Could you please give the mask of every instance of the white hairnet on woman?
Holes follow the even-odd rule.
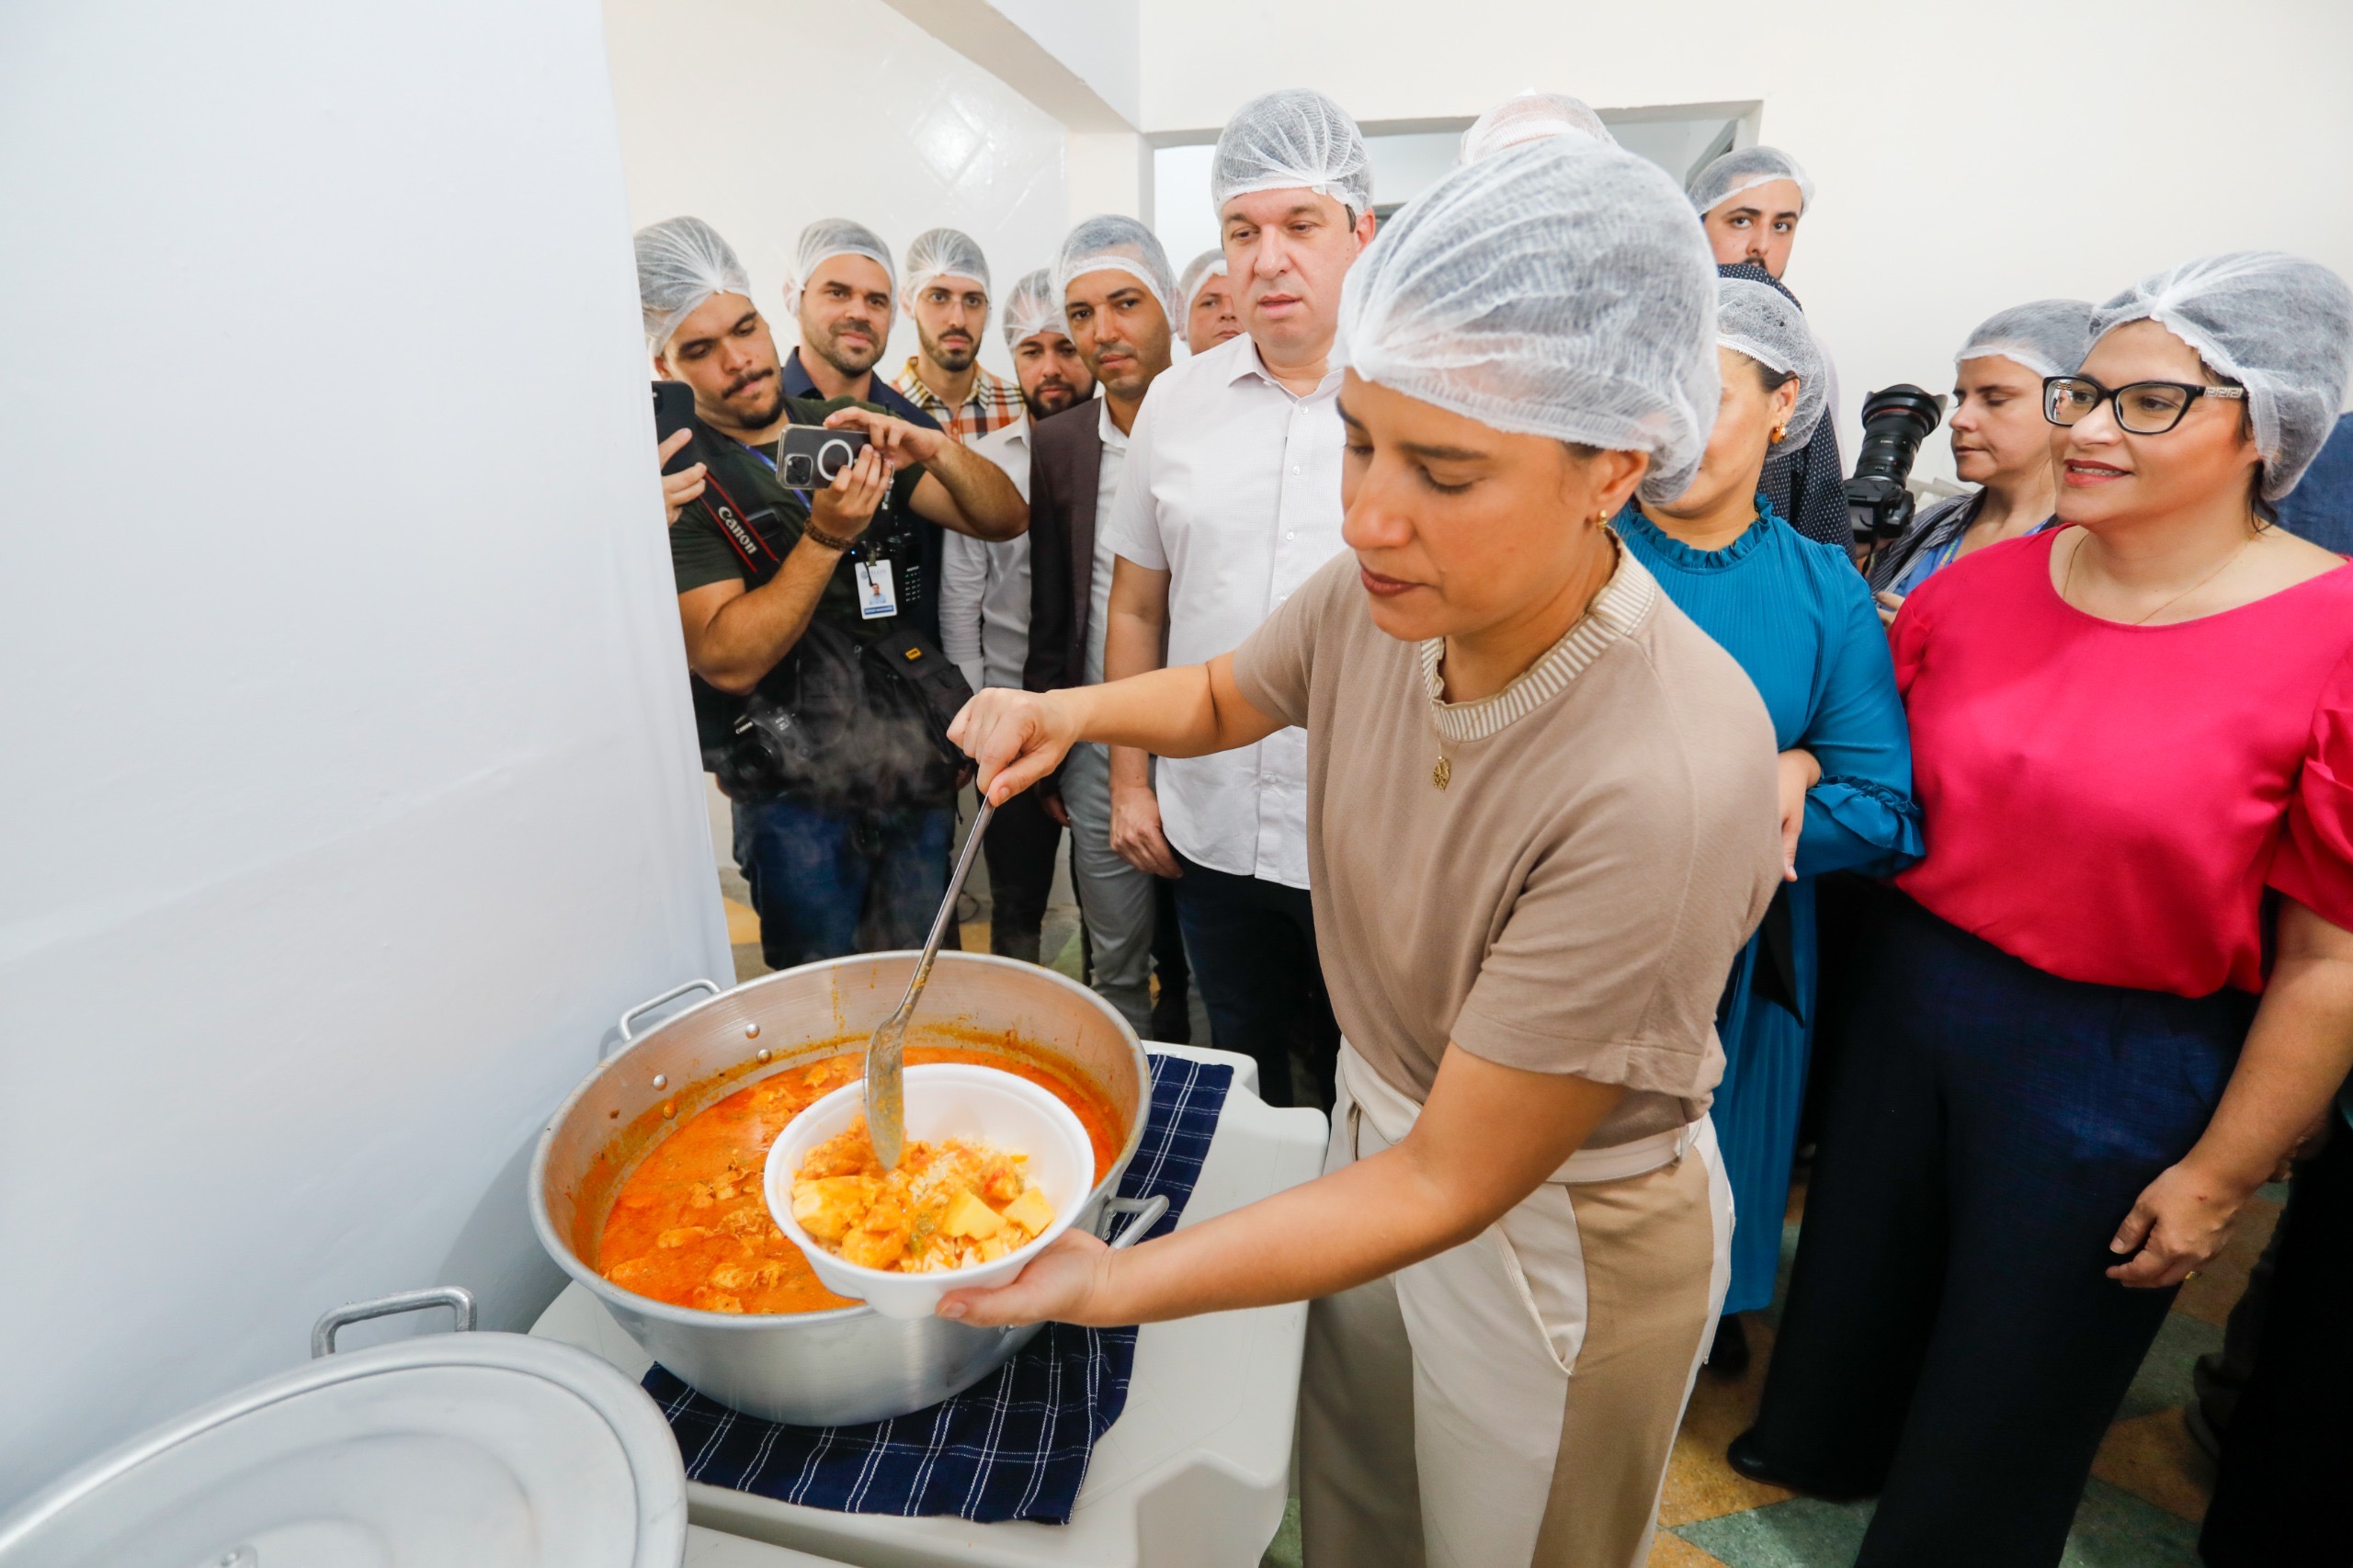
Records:
[[[2089,301],[2056,298],[2034,301],[1998,312],[1972,328],[1955,356],[1954,401],[1946,423],[1952,445],[1955,476],[1972,489],[1923,505],[1901,535],[1877,545],[1864,568],[1888,621],[1912,592],[1949,563],[1985,546],[2040,530],[2055,512],[2057,474],[2050,457],[2051,428],[2043,411],[2041,381],[2075,373],[2090,347],[2089,325],[2095,308]]]
[[[805,226],[797,242],[793,280],[787,295],[796,297],[818,267],[831,257],[846,255],[863,256],[880,264],[896,290],[896,267],[888,247],[873,232],[854,222],[841,219],[821,219]]]
[[[1096,270],[1121,270],[1142,281],[1173,323],[1177,319],[1176,279],[1162,245],[1151,230],[1133,218],[1117,214],[1100,214],[1079,222],[1066,237],[1052,271],[1057,300],[1063,298],[1072,279]]]
[[[1580,99],[1569,96],[1531,90],[1513,96],[1487,111],[1463,133],[1456,162],[1458,166],[1473,163],[1512,147],[1558,135],[1575,135],[1614,146],[1617,142],[1597,112]]]
[[[1372,183],[1369,155],[1356,121],[1330,98],[1311,89],[1296,88],[1269,93],[1243,105],[1227,122],[1215,147],[1211,176],[1213,209],[1222,215],[1226,203],[1234,197],[1269,189],[1303,188],[1334,198],[1347,208],[1352,222],[1372,206]]]
[[[1788,296],[1768,285],[1744,278],[1722,278],[1718,285],[1717,342],[1784,376],[1794,376],[1799,381],[1798,398],[1778,445],[1792,451],[1804,445],[1824,414],[1828,401],[1823,358],[1801,311]]]
[[[1010,348],[1030,336],[1048,331],[1067,335],[1061,290],[1055,287],[1051,270],[1040,267],[1022,276],[1014,285],[1004,305],[1003,328],[1006,345]]]
[[[1974,358],[2005,357],[2043,377],[2072,375],[2080,365],[2090,345],[2090,323],[2095,308],[2088,301],[2046,298],[2000,311],[1979,324],[1955,357],[1956,367]]]
[[[2320,265],[2279,252],[2238,252],[2188,261],[2142,280],[2102,304],[2089,323],[2092,340],[2133,320],[2153,319],[2182,339],[2216,375],[2245,385],[2256,449],[2262,460],[2261,496],[2270,502],[2291,491],[2335,426],[2353,366],[2353,291],[2336,273]]]
[[[1195,296],[1204,282],[1212,276],[1226,276],[1228,270],[1222,249],[1211,248],[1201,253],[1188,263],[1180,277],[1176,296],[1183,311],[1189,311]]]
[[[1800,187],[1802,210],[1810,210],[1815,193],[1813,182],[1794,158],[1775,147],[1757,145],[1723,153],[1693,175],[1687,190],[1693,210],[1703,215],[1734,195],[1756,186],[1787,179]]]
[[[1364,379],[1505,430],[1652,456],[1642,494],[1671,500],[1697,473],[1720,399],[1715,341],[1716,272],[1705,237],[1683,196],[1657,165],[1618,148],[1552,137],[1456,170],[1391,220],[1347,276],[1336,357]]]
[[[665,351],[680,323],[704,301],[721,291],[750,296],[751,289],[747,275],[728,244],[703,220],[683,215],[637,230],[633,240],[643,325],[650,352],[657,356]]]
[[[979,243],[959,230],[942,227],[926,231],[910,243],[905,260],[905,280],[901,291],[904,305],[911,311],[912,302],[929,283],[943,276],[968,278],[979,283],[983,293],[990,292],[990,273]]]

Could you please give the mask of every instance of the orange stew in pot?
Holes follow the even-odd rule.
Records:
[[[802,1254],[784,1236],[769,1214],[762,1190],[763,1170],[770,1145],[790,1119],[814,1101],[861,1075],[863,1053],[852,1051],[765,1077],[699,1112],[653,1148],[616,1195],[598,1249],[598,1270],[613,1283],[640,1295],[681,1306],[728,1313],[795,1313],[854,1305],[820,1284]],[[1116,1114],[1101,1096],[1041,1063],[976,1050],[909,1045],[906,1063],[972,1062],[1012,1073],[1050,1089],[1076,1113],[1093,1145],[1097,1180],[1117,1157],[1123,1140]]]

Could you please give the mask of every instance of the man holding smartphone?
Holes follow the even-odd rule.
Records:
[[[932,585],[905,569],[921,559],[904,528],[885,538],[876,519],[904,513],[984,540],[1015,537],[1027,529],[1027,506],[1004,472],[939,433],[847,398],[807,400],[788,397],[777,348],[732,249],[701,221],[682,217],[639,231],[636,246],[642,312],[655,375],[691,386],[699,427],[675,433],[660,446],[660,460],[695,460],[663,481],[684,638],[705,756],[725,753],[751,697],[779,676],[813,623],[823,619],[859,644],[906,632],[913,595]],[[945,888],[946,848],[953,825],[952,789],[932,799],[845,810],[778,790],[734,794],[735,851],[761,919],[764,958],[775,969],[872,949],[919,946]],[[793,489],[777,471],[779,437],[795,423],[863,433],[869,445],[822,488]]]

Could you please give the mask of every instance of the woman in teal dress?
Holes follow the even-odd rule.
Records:
[[[1679,496],[1632,503],[1614,521],[1620,537],[1678,607],[1740,662],[1765,700],[1781,752],[1782,820],[1789,881],[1734,965],[1718,1016],[1727,1064],[1711,1112],[1737,1205],[1731,1282],[1711,1362],[1722,1375],[1738,1376],[1749,1356],[1738,1314],[1771,1302],[1809,1056],[1816,981],[1814,877],[1841,869],[1891,874],[1922,854],[1919,814],[1911,798],[1910,743],[1883,629],[1866,582],[1842,550],[1801,537],[1758,494],[1759,473],[1775,445],[1804,442],[1824,410],[1820,356],[1796,307],[1767,284],[1727,278],[1720,283],[1718,339],[1723,398],[1699,474]]]

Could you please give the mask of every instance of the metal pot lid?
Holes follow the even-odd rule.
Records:
[[[684,1555],[687,1526],[683,1466],[668,1426],[649,1396],[608,1363],[565,1345],[520,1335],[487,1333],[431,1335],[323,1359],[251,1386],[149,1432],[66,1477],[0,1521],[0,1564],[9,1568],[677,1568]]]

